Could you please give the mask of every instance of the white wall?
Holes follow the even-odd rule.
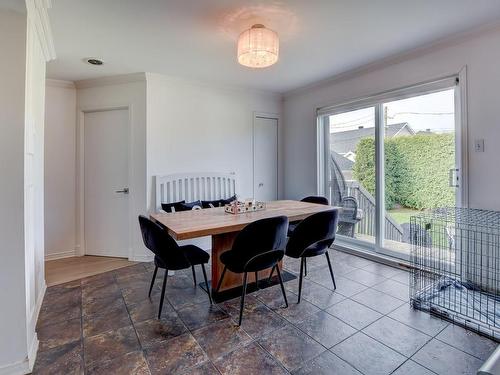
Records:
[[[0,62],[0,128],[2,136],[0,138],[0,174],[1,178],[0,191],[0,256],[0,297],[2,301],[0,312],[0,374],[22,374],[30,372],[35,359],[38,343],[35,327],[45,290],[44,271],[43,165],[45,66],[46,57],[40,36],[40,28],[36,28],[34,19],[44,8],[39,6],[34,13],[34,4],[29,1],[28,13],[15,13],[10,11],[0,10],[0,43],[3,57]],[[39,18],[37,25],[41,25]]]
[[[148,210],[154,210],[155,189],[153,176],[163,174],[199,172],[236,172],[239,186],[238,194],[243,197],[253,197],[253,162],[252,137],[254,112],[281,114],[281,96],[266,92],[202,84],[148,73],[148,109],[147,154]],[[283,186],[280,173],[279,188]],[[279,125],[280,135],[283,127],[280,121]],[[280,155],[279,162],[283,163]]]
[[[93,110],[128,105],[131,117],[130,132],[130,168],[131,172],[130,179],[130,205],[129,228],[124,228],[124,235],[130,235],[131,253],[131,259],[139,261],[149,259],[149,255],[144,248],[138,225],[137,216],[146,213],[146,82],[144,73],[125,77],[117,77],[92,81],[77,82],[77,104],[78,112],[85,110]],[[77,248],[81,255],[80,249],[81,239],[77,229]],[[77,201],[80,196],[78,174],[77,176]],[[80,218],[77,214],[77,228],[82,228]],[[81,116],[77,115],[77,125]],[[75,152],[79,153],[79,143]]]
[[[388,63],[365,72],[324,83],[311,88],[290,93],[284,98],[285,138],[285,196],[289,198],[298,198],[316,192],[316,125],[315,110],[319,107],[340,103],[353,99],[457,73],[467,65],[469,149],[469,202],[471,207],[485,208],[500,210],[500,196],[498,195],[500,154],[499,148],[500,132],[499,100],[500,76],[498,68],[500,59],[500,30],[495,30],[445,46],[437,46],[425,52],[416,53],[391,64]],[[474,153],[472,148],[474,139],[485,139],[485,153]]]
[[[22,362],[27,354],[27,326],[24,317],[26,310],[24,231],[24,126],[25,84],[26,36],[26,15],[0,10],[0,43],[3,57],[0,61],[0,75],[2,84],[0,86],[0,174],[1,178],[0,191],[0,252],[1,256],[0,269],[0,299],[2,303],[0,310],[0,369]]]
[[[52,259],[75,255],[76,241],[76,89],[72,82],[47,80],[46,86],[45,127],[45,258]]]

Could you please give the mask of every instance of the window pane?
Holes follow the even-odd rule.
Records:
[[[455,166],[455,130],[454,107],[454,89],[414,97],[383,104],[385,129],[384,149],[385,153],[385,237],[383,247],[402,254],[410,254],[410,216],[431,208],[455,205],[455,188],[450,187],[449,174]]]
[[[371,243],[375,242],[375,162],[375,111],[374,107],[356,110],[329,116],[330,153],[327,194],[332,205],[344,207],[340,216],[338,234],[354,238]]]

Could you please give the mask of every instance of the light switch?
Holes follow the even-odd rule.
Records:
[[[475,143],[474,148],[475,152],[484,152],[484,139],[478,139],[474,141],[476,142]]]

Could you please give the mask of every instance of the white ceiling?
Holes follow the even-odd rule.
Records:
[[[136,72],[151,72],[193,79],[281,92],[285,92],[367,64],[485,24],[500,20],[500,0],[290,0],[284,1],[210,0],[56,0],[49,12],[58,59],[48,64],[48,78],[76,80]],[[236,58],[236,40],[239,33],[254,23],[262,23],[278,32],[281,40],[279,62],[272,67],[261,70],[253,70],[238,65]],[[98,67],[90,66],[81,60],[86,57],[97,57],[105,60],[105,65]]]

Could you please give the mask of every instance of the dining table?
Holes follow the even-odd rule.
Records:
[[[243,275],[227,271],[218,293],[214,293],[223,270],[224,266],[220,260],[221,254],[231,249],[235,238],[246,225],[261,219],[279,216],[287,216],[290,222],[300,221],[315,213],[341,208],[331,206],[292,200],[279,200],[266,203],[265,209],[243,213],[235,214],[225,212],[224,207],[220,207],[174,212],[158,212],[150,215],[151,219],[158,223],[167,230],[170,235],[176,240],[187,240],[202,237],[211,236],[212,241],[211,254],[211,286],[212,294],[215,300],[222,300],[221,295],[234,295],[234,291],[240,290],[243,282]],[[248,283],[255,283],[255,276],[251,272],[248,276]],[[278,266],[282,269],[282,261]]]

